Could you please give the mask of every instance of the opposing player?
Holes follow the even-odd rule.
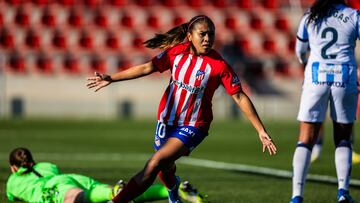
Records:
[[[301,20],[297,34],[296,49],[296,53],[301,63],[306,64],[302,94],[298,118],[300,122],[300,130],[298,144],[293,157],[293,192],[291,202],[295,203],[303,201],[303,192],[306,176],[310,161],[311,151],[317,139],[320,127],[324,119],[329,102],[330,104],[330,114],[333,121],[335,147],[335,162],[338,180],[338,189],[337,202],[353,202],[349,192],[349,186],[351,167],[351,161],[352,149],[350,139],[355,118],[357,102],[357,65],[355,59],[354,52],[355,42],[360,37],[359,18],[359,12],[348,7],[344,0],[317,0],[304,15]],[[306,55],[310,47],[310,54],[308,59]]]
[[[26,202],[51,203],[101,203],[109,201],[120,191],[125,184],[123,181],[119,181],[114,187],[99,182],[89,177],[77,174],[62,174],[56,165],[46,162],[35,163],[31,153],[27,148],[16,148],[10,153],[9,160],[12,173],[8,179],[6,185],[6,195],[10,201],[20,200]],[[166,188],[160,184],[155,184],[133,201],[136,202],[143,202],[166,199],[168,198],[168,193]],[[189,183],[185,181],[180,188],[180,193],[184,199],[194,203],[204,203],[203,199]]]
[[[316,142],[312,149],[311,156],[311,162],[314,162],[319,159],[322,151],[322,149],[324,142],[324,126],[322,125],[319,131],[319,134]],[[360,154],[356,153],[353,148],[352,155],[352,164],[360,164]],[[353,129],[353,132],[351,136],[351,140],[353,147],[354,145],[354,139],[355,133]]]
[[[208,129],[213,118],[211,106],[213,94],[219,85],[223,85],[228,93],[234,100],[250,121],[257,131],[263,146],[263,151],[267,150],[271,155],[276,153],[275,145],[266,131],[250,99],[242,90],[240,81],[232,69],[216,51],[212,49],[215,37],[215,26],[211,19],[204,15],[194,16],[189,22],[173,28],[164,34],[156,34],[155,37],[145,42],[146,47],[166,49],[149,62],[112,75],[101,74],[88,78],[89,82],[87,86],[97,91],[113,82],[127,80],[142,77],[158,71],[163,72],[170,69],[171,78],[168,86],[160,102],[158,113],[158,121],[156,127],[154,146],[156,151],[146,164],[143,170],[134,176],[119,194],[112,200],[116,203],[129,202],[148,188],[158,176],[168,189],[170,203],[181,202],[178,193],[179,177],[175,176],[176,167],[175,161],[183,156],[188,156],[193,149],[208,135]]]

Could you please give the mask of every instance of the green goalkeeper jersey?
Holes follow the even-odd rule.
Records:
[[[33,168],[37,173],[41,174],[41,177],[34,173],[35,172],[23,173],[27,170],[25,168],[21,168],[16,172],[11,174],[7,181],[6,188],[6,193],[9,200],[13,201],[17,199],[32,203],[44,203],[43,196],[43,190],[45,186],[46,182],[56,175],[60,174],[58,167],[50,163],[42,162],[34,165]]]

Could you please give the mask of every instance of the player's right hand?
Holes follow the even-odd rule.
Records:
[[[100,74],[102,73],[95,72],[94,75],[96,76],[92,77],[88,77],[87,80],[88,82],[86,86],[90,89],[95,88],[95,92],[96,92],[101,89],[109,85],[112,81],[110,76],[105,74]]]

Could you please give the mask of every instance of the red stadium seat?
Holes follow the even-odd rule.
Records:
[[[95,54],[91,57],[90,63],[90,67],[91,67],[90,73],[91,71],[92,73],[96,71],[96,72],[100,72],[102,73],[106,72],[106,67],[105,60],[99,56]]]
[[[178,5],[178,4],[177,0],[160,0],[160,3],[165,6],[168,7],[174,7]]]
[[[143,38],[139,37],[141,36],[136,35],[133,39],[132,44],[134,48],[139,49],[143,49],[144,47],[143,42],[144,42]]]
[[[264,50],[269,53],[272,54],[274,54],[275,53],[277,49],[275,41],[272,37],[268,36],[267,36],[262,43],[262,46],[263,50]]]
[[[185,18],[184,17],[179,15],[175,15],[173,19],[173,25],[176,26],[177,26],[186,22]]]
[[[237,0],[237,6],[242,9],[248,10],[252,8],[253,4],[252,6],[252,0]]]
[[[107,34],[107,36],[105,42],[106,47],[112,49],[118,49],[119,47],[119,40],[116,35],[112,32],[109,31]]]
[[[132,16],[126,13],[121,17],[121,25],[126,27],[131,28],[134,26],[134,20]]]
[[[40,48],[41,44],[40,36],[34,31],[35,30],[31,28],[27,31],[25,39],[25,43],[29,48],[36,49]]]
[[[251,41],[247,38],[243,36],[238,36],[235,38],[235,42],[239,48],[244,54],[245,55],[250,55],[252,52]]]
[[[147,25],[152,28],[157,29],[160,27],[160,22],[159,17],[155,14],[149,14],[147,18]]]
[[[52,58],[47,55],[43,52],[42,52],[37,56],[36,63],[36,68],[38,72],[48,74],[53,73],[53,65]]]
[[[9,70],[10,72],[19,73],[26,73],[26,71],[25,60],[23,56],[15,50],[10,54],[8,63],[10,70]]]
[[[83,30],[81,33],[81,35],[79,39],[79,46],[85,49],[92,49],[93,47],[93,39],[90,33],[86,31]]]
[[[290,24],[288,19],[286,15],[282,14],[278,14],[276,17],[275,22],[275,28],[281,31],[285,32],[289,32],[290,28]]]
[[[153,0],[136,0],[136,4],[140,6],[145,7],[151,6],[155,3],[154,2]]]
[[[118,7],[122,7],[127,5],[128,3],[128,1],[126,0],[109,0],[109,3],[114,6]]]
[[[0,13],[0,27],[3,27],[4,25],[4,20],[3,15],[4,14]]]
[[[69,52],[65,55],[65,57],[63,61],[63,68],[66,73],[76,74],[80,73],[79,63],[77,58],[73,56],[73,54]]]
[[[94,8],[98,7],[100,4],[100,0],[83,0],[85,5],[89,7]]]
[[[67,47],[67,41],[65,36],[63,32],[59,30],[55,30],[52,40],[52,44],[55,48],[62,49],[66,49]]]
[[[237,19],[233,16],[229,16],[231,15],[227,16],[226,15],[225,22],[225,27],[231,30],[236,30],[237,26]]]
[[[203,6],[203,0],[195,0],[197,1],[191,0],[186,0],[187,5],[194,8],[199,8]]]
[[[43,6],[47,5],[51,3],[51,0],[32,0],[33,3],[39,6]]]
[[[2,30],[0,32],[0,42],[1,46],[3,46],[5,48],[9,49],[13,48],[15,44],[14,39],[14,37],[12,33],[6,28],[2,28]]]
[[[56,24],[56,18],[53,12],[51,12],[49,7],[46,7],[43,12],[43,15],[41,17],[41,23],[46,26],[54,28]]]
[[[131,61],[125,58],[126,57],[119,56],[118,58],[117,65],[117,69],[118,71],[122,71],[127,69],[132,66]]]
[[[16,6],[22,3],[22,0],[6,0],[6,4],[7,3],[11,5]]]
[[[83,18],[79,10],[71,9],[70,14],[68,18],[68,24],[75,27],[79,27],[78,28],[82,26],[83,24]]]
[[[30,23],[30,17],[29,15],[21,5],[17,10],[15,16],[15,23],[19,25],[24,27],[28,27]]]
[[[264,27],[262,19],[257,15],[256,14],[252,14],[250,18],[250,27],[255,30],[259,30],[263,29],[263,25]]]
[[[109,22],[108,21],[107,15],[105,15],[105,13],[101,10],[97,10],[95,14],[94,21],[95,24],[100,27],[104,28],[108,27]]]
[[[278,0],[262,0],[262,6],[267,9],[277,9],[279,7],[279,3]]]
[[[211,2],[214,7],[219,8],[223,8],[228,6],[228,2],[225,0],[212,0]]]
[[[57,0],[60,4],[67,7],[71,7],[75,5],[75,0]]]

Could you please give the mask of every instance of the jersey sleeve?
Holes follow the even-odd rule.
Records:
[[[12,181],[11,181],[13,177],[14,176],[16,175],[12,174],[8,179],[6,183],[6,195],[8,200],[12,202],[16,201],[15,200],[15,196],[12,193],[12,191],[14,187],[12,185]]]
[[[360,39],[360,11],[359,10],[355,11],[357,12],[356,16],[357,20],[356,18],[357,25],[356,23],[357,33],[357,38]]]
[[[309,46],[309,38],[307,29],[306,24],[307,20],[306,20],[308,15],[305,14],[302,18],[300,22],[296,37],[297,37],[295,48],[295,52],[301,64],[302,63],[303,64],[307,62],[306,54],[308,50]]]
[[[240,81],[237,75],[232,68],[232,67],[225,63],[224,62],[224,67],[222,72],[221,75],[221,83],[224,87],[229,95],[232,95],[237,93],[241,91],[242,89]]]
[[[7,190],[6,195],[9,201],[14,202],[15,201],[15,197],[10,193],[9,193]]]
[[[171,65],[170,55],[169,54],[170,50],[169,49],[162,52],[156,56],[152,59],[152,63],[156,70],[157,70],[161,73],[169,69],[170,69]]]

